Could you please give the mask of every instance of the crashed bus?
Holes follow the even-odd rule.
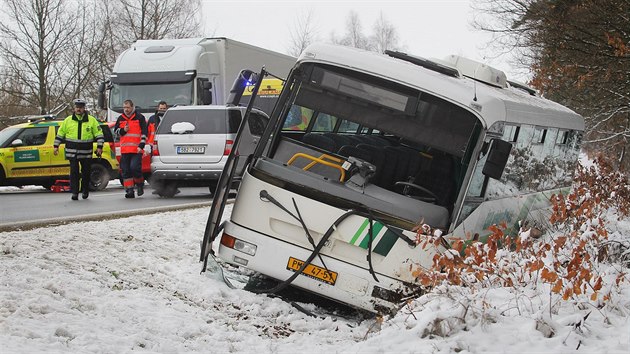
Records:
[[[249,156],[231,156],[235,159],[248,158],[248,165],[241,176],[234,176],[234,163],[226,165],[212,206],[202,244],[201,260],[206,262],[211,255],[234,266],[244,267],[280,282],[270,293],[291,285],[353,307],[379,313],[394,313],[411,297],[423,293],[411,270],[430,268],[436,250],[424,249],[415,241],[419,224],[441,232],[445,247],[454,240],[488,236],[488,226],[502,222],[515,228],[523,221],[543,232],[550,206],[549,197],[570,188],[584,126],[584,118],[565,107],[542,97],[525,85],[508,80],[502,71],[456,55],[436,61],[392,51],[382,54],[317,43],[304,50],[289,75],[255,152]],[[228,189],[236,177],[241,181],[230,217],[220,224]]]

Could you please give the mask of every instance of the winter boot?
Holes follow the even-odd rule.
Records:
[[[130,188],[126,190],[125,198],[135,198],[134,191],[134,189],[132,188]]]
[[[136,185],[137,189],[137,194],[138,196],[142,196],[144,193],[143,187],[143,183]]]

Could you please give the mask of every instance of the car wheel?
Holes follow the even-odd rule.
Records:
[[[171,198],[175,196],[178,192],[177,183],[173,181],[161,181],[161,185],[159,186],[157,190],[157,194],[162,197]]]
[[[95,191],[99,191],[103,190],[107,187],[110,177],[109,173],[106,167],[102,165],[98,164],[94,164],[91,169],[90,182],[90,190]]]
[[[168,181],[156,178],[152,178],[149,183],[154,190],[156,194],[162,197],[170,198],[175,196],[178,193],[177,184],[175,181]]]
[[[216,182],[211,182],[211,184],[209,186],[209,190],[212,196],[213,195],[214,195],[216,191],[218,183],[218,181],[214,181]]]

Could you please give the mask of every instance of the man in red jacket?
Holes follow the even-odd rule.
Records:
[[[155,141],[155,134],[163,116],[168,108],[167,102],[162,100],[158,104],[157,110],[154,115],[150,116],[147,123],[148,132],[148,136],[147,143],[153,145]]]
[[[145,118],[140,112],[135,110],[134,103],[130,100],[125,100],[123,104],[123,113],[118,118],[114,127],[114,132],[120,136],[120,143],[121,155],[120,164],[122,172],[123,184],[125,191],[125,198],[135,198],[134,185],[137,189],[138,196],[144,195],[144,179],[142,173],[142,157],[147,137],[147,127]]]

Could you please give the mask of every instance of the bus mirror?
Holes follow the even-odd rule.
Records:
[[[482,173],[486,176],[495,179],[499,180],[501,177],[507,163],[510,153],[512,146],[512,144],[503,140],[497,139],[492,139],[490,148],[487,159],[483,168]]]
[[[255,84],[258,79],[258,74],[250,70],[245,69],[240,72],[238,76],[234,82],[229,94],[227,101],[227,105],[231,105],[238,106],[244,91],[247,86]]]

